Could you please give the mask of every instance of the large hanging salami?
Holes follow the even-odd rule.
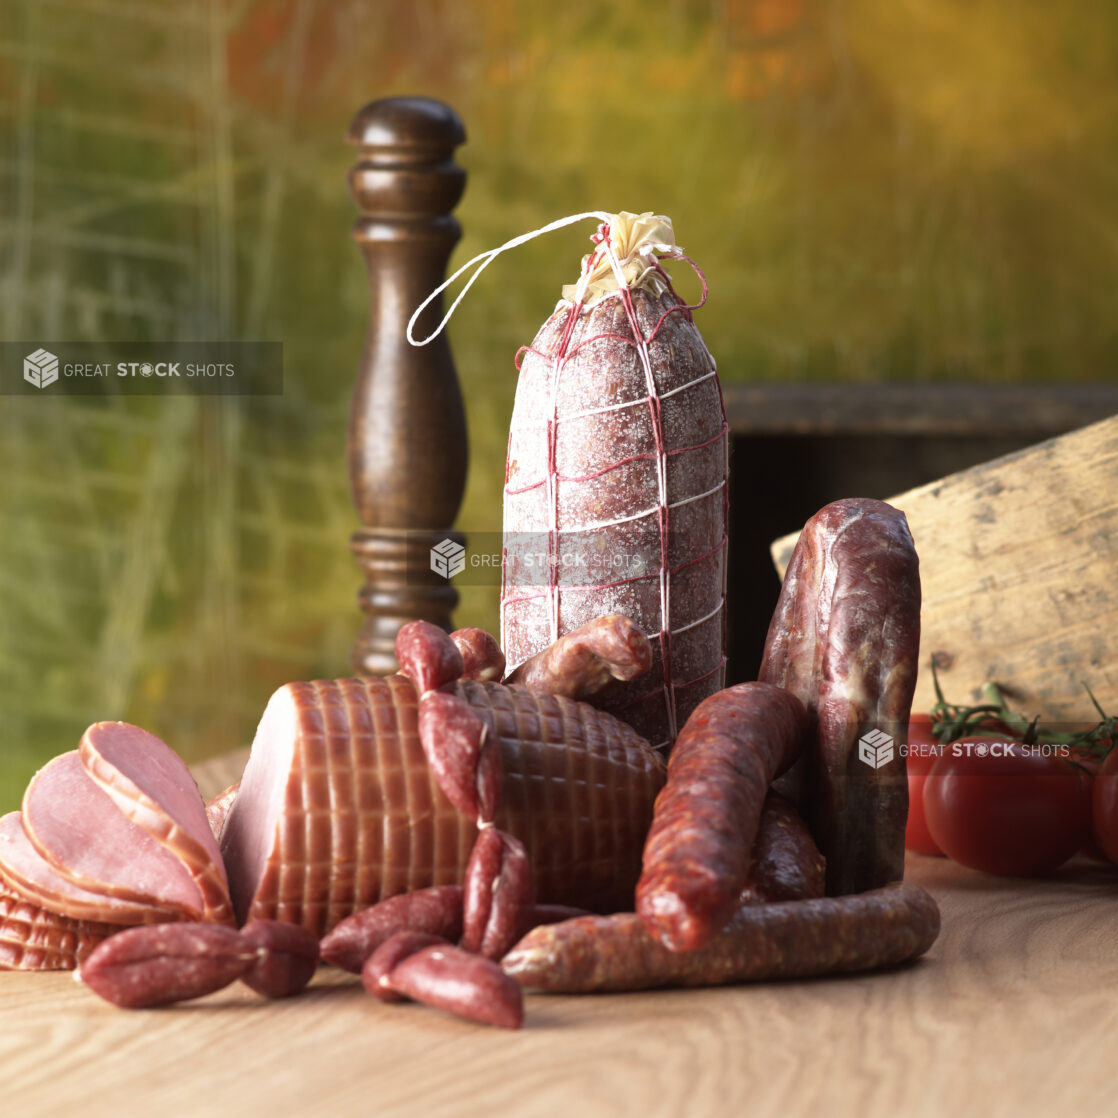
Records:
[[[651,638],[655,652],[652,671],[613,690],[607,705],[656,746],[668,747],[692,708],[724,685],[724,611],[726,567],[728,433],[716,365],[694,324],[690,306],[674,293],[664,260],[688,260],[675,245],[671,221],[658,215],[619,213],[599,226],[577,283],[564,288],[561,301],[521,356],[520,374],[510,432],[504,498],[501,633],[510,671],[569,631],[604,613],[626,614]]]

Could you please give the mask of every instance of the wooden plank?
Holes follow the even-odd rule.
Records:
[[[1067,432],[1118,412],[1118,384],[1053,385],[1049,384],[1011,385],[939,383],[919,384],[852,384],[817,382],[770,383],[729,383],[724,386],[727,420],[734,435],[886,435],[1020,437],[1027,442]]]
[[[323,969],[306,995],[267,1004],[238,984],[198,1002],[156,1011],[115,1010],[61,974],[0,973],[0,1056],[5,1112],[14,1115],[83,1114],[99,1108],[121,1117],[155,1114],[446,1116],[579,1114],[580,1118],[817,1115],[887,1118],[980,1113],[1016,1116],[1106,1113],[1113,1109],[1113,1042],[1118,1033],[1118,937],[1118,897],[1112,872],[1081,863],[1052,881],[1014,882],[976,875],[944,860],[911,855],[906,875],[930,888],[943,909],[943,934],[924,962],[884,975],[718,989],[575,997],[528,995],[525,1028],[515,1033],[475,1026],[418,1005],[383,1005],[362,992],[357,977]]]
[[[934,654],[945,693],[959,701],[976,694],[983,681],[993,680],[1009,688],[1017,708],[1053,721],[1093,720],[1094,712],[1082,684],[1088,683],[1108,713],[1118,711],[1118,417],[1113,417],[888,499],[906,513],[920,557],[923,592],[921,669],[914,709],[926,710],[934,700],[929,662]],[[796,539],[795,533],[772,543],[773,560],[782,577]]]

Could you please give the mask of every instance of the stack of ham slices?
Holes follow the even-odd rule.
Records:
[[[87,729],[78,748],[54,758],[36,774],[25,791],[21,810],[0,817],[0,967],[7,969],[74,969],[99,942],[123,926],[185,920],[235,923],[224,866],[203,800],[185,762],[163,741],[139,727],[119,722],[100,722]]]

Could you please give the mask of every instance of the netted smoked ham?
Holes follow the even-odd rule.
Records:
[[[204,906],[199,887],[183,863],[143,829],[126,818],[112,798],[91,779],[76,750],[56,756],[33,777],[23,796],[22,826],[35,849],[58,874],[82,888],[133,903],[168,909],[186,919],[201,920]]]
[[[675,293],[660,260],[682,258],[667,218],[620,213],[594,235],[595,251],[584,259],[582,273],[524,353],[510,430],[504,499],[501,640],[511,672],[565,634],[606,613],[622,613],[652,640],[655,658],[650,672],[612,692],[609,708],[658,748],[668,746],[694,706],[723,686],[727,451],[727,427],[715,364],[693,322],[690,308]]]
[[[87,773],[129,820],[153,837],[186,867],[202,896],[204,920],[230,923],[234,922],[223,861],[207,817],[207,809],[186,764],[165,742],[144,729],[124,722],[99,722],[87,728],[79,747],[79,756]]]
[[[46,970],[72,970],[103,940],[120,929],[119,925],[71,919],[44,908],[13,891],[0,886],[0,967],[7,969]]]
[[[239,791],[220,838],[238,919],[270,918],[298,923],[322,935],[346,916],[397,893],[461,881],[476,834],[475,824],[456,810],[435,783],[417,734],[417,689],[407,676],[334,680],[287,684],[272,696],[261,720]],[[530,852],[539,900],[605,911],[630,904],[655,796],[663,782],[663,765],[647,744],[625,724],[584,704],[501,684],[460,680],[452,689],[495,725],[504,769],[504,790],[496,825],[520,839]]]

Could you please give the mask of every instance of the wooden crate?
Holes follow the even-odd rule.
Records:
[[[1017,708],[1051,721],[1088,721],[1096,717],[1083,685],[1087,683],[1109,714],[1118,709],[1118,420],[1116,416],[922,486],[888,499],[907,515],[920,558],[923,593],[921,670],[913,709],[926,710],[934,702],[930,666],[933,655],[946,694],[957,701],[973,697],[986,679],[1005,686]],[[774,541],[771,554],[782,578],[797,537],[796,533]]]

